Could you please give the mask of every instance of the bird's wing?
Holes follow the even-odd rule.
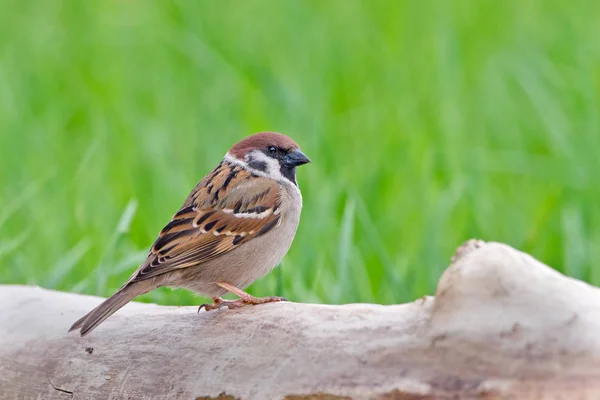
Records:
[[[278,183],[270,179],[253,175],[240,167],[226,168],[220,165],[196,186],[180,210],[163,229],[152,247],[147,259],[128,282],[142,281],[174,270],[198,265],[229,252],[247,242],[266,233],[279,226],[281,221],[280,208],[280,188]]]

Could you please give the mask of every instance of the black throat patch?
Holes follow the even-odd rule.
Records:
[[[295,185],[297,186],[296,177],[296,167],[286,167],[285,165],[281,165],[280,170],[281,174],[287,179]]]

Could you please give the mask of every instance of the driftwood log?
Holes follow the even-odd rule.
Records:
[[[196,313],[196,307],[170,307],[133,303],[116,313],[88,337],[80,338],[77,333],[67,333],[70,324],[102,300],[96,297],[64,293],[24,286],[0,286],[0,399],[34,399],[336,399],[340,398],[423,399],[515,398],[520,399],[600,399],[600,289],[562,275],[525,254],[503,244],[469,241],[459,249],[439,282],[435,297],[426,297],[408,304],[390,306],[355,304],[339,306],[281,303],[231,310]]]

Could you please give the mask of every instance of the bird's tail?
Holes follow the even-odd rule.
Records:
[[[118,291],[87,314],[75,322],[69,330],[69,332],[79,329],[81,336],[85,336],[114,313],[136,297],[147,292],[155,288],[145,284],[147,282],[134,282],[125,285]]]

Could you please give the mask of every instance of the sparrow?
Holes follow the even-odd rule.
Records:
[[[283,134],[272,132],[260,132],[245,138],[231,148],[220,163],[194,187],[180,209],[160,232],[146,259],[118,291],[72,325],[69,332],[79,329],[81,337],[87,335],[101,323],[126,304],[138,296],[164,286],[187,289],[212,299],[214,303],[201,305],[199,309],[213,310],[224,307],[233,308],[286,300],[277,296],[257,298],[242,290],[268,273],[279,264],[290,248],[298,226],[302,207],[302,197],[296,178],[296,167],[311,162],[293,140]],[[239,297],[235,300],[225,300],[220,297],[229,292]]]

